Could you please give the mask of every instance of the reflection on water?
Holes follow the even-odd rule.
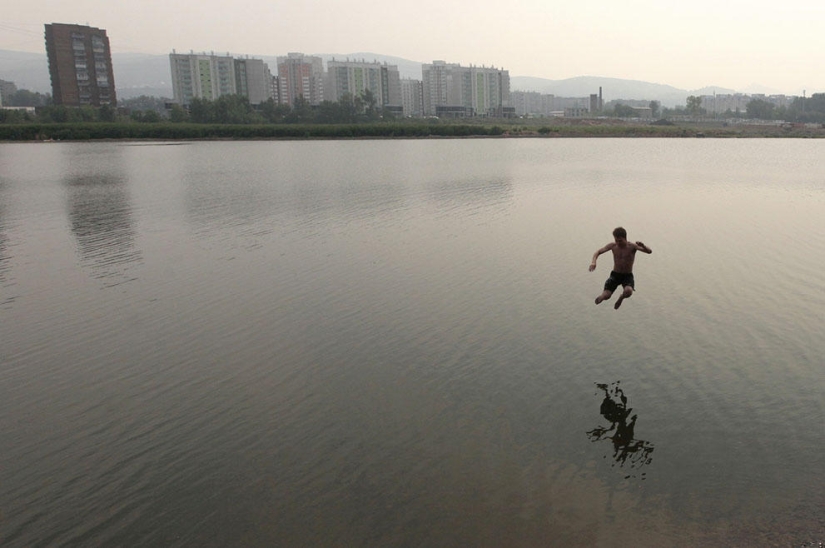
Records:
[[[68,191],[68,213],[72,231],[77,240],[82,264],[89,267],[94,277],[103,280],[108,288],[136,279],[128,273],[130,266],[140,262],[142,258],[140,250],[135,248],[135,231],[133,227],[132,212],[126,183],[121,177],[105,174],[72,176],[64,181]]]
[[[294,143],[286,143],[268,150],[265,156],[248,157],[249,148],[232,148],[232,163],[208,149],[194,147],[185,151],[181,164],[185,168],[180,178],[183,183],[186,215],[199,236],[230,235],[233,241],[225,243],[258,250],[271,234],[318,229],[336,231],[346,225],[367,221],[375,228],[398,223],[399,218],[423,204],[436,214],[451,215],[462,212],[468,215],[499,213],[512,204],[514,193],[507,158],[499,158],[493,170],[471,164],[456,168],[457,160],[448,152],[434,150],[417,143],[401,154],[377,154],[381,161],[350,143],[338,143],[328,148],[321,144],[315,158],[295,160],[306,153]]]
[[[619,386],[620,380],[608,385],[599,383],[595,385],[605,394],[600,406],[600,414],[611,424],[607,426],[598,426],[586,433],[593,443],[610,440],[613,446],[613,452],[612,457],[615,462],[612,466],[618,465],[623,468],[627,464],[630,469],[638,469],[651,463],[654,448],[651,442],[634,438],[634,430],[638,416],[635,414],[628,420],[633,408],[626,407],[628,401],[623,391]],[[646,473],[641,473],[641,479],[645,479]],[[625,479],[633,476],[628,474]]]

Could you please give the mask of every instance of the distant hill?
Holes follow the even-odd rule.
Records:
[[[155,55],[128,53],[119,54],[113,53],[112,58],[117,93],[119,98],[124,99],[145,95],[172,98],[173,94],[172,88],[169,55]]]
[[[41,54],[0,50],[0,79],[13,82],[18,88],[43,93],[51,93],[51,85],[49,75],[47,58],[45,53]]]
[[[604,101],[624,99],[656,100],[666,107],[684,105],[687,96],[692,95],[736,93],[734,90],[716,87],[708,87],[693,91],[683,90],[667,85],[624,79],[584,76],[560,80],[552,80],[534,77],[511,75],[511,91],[532,91],[564,97],[584,97],[598,93],[601,86]],[[172,97],[171,75],[168,55],[158,55],[134,53],[114,53],[113,57],[114,73],[118,97],[124,99],[144,95]],[[14,82],[18,88],[45,93],[51,92],[46,53],[41,54],[0,50],[0,79]],[[359,60],[397,65],[402,78],[421,79],[421,63],[397,57],[365,52],[343,54],[311,54],[321,57],[325,64],[332,60]],[[263,59],[274,73],[276,69],[277,56],[250,55],[249,57]],[[763,90],[755,93],[772,93],[772,91],[754,84],[750,88]]]
[[[666,107],[684,105],[689,95],[712,95],[714,91],[718,94],[728,94],[737,93],[733,90],[719,87],[709,87],[698,90],[682,90],[672,86],[641,81],[591,76],[583,76],[560,80],[551,80],[533,77],[511,77],[511,90],[540,92],[561,97],[586,97],[592,94],[598,94],[600,86],[602,90],[602,97],[605,102],[624,99],[629,100],[656,100]]]

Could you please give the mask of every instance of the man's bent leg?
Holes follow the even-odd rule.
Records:
[[[611,298],[613,292],[608,290],[604,290],[595,300],[595,304],[599,304],[605,300],[607,300]]]
[[[629,286],[625,286],[622,293],[614,306],[614,309],[618,309],[621,305],[623,300],[632,296],[633,292],[633,288]]]

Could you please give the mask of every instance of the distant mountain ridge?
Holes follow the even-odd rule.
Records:
[[[530,91],[552,94],[558,97],[586,97],[592,94],[598,94],[601,87],[602,97],[605,102],[616,100],[656,100],[666,107],[672,107],[678,105],[685,105],[688,95],[732,94],[737,91],[724,88],[706,88],[691,91],[679,89],[672,86],[648,82],[604,77],[588,76],[577,77],[561,80],[553,80],[531,77],[511,77],[511,90]]]
[[[535,77],[511,75],[511,90],[540,92],[561,97],[586,97],[592,94],[598,94],[601,86],[603,100],[655,100],[667,107],[684,105],[688,95],[733,94],[734,90],[718,87],[707,87],[696,90],[683,90],[672,86],[635,80],[590,76],[583,76],[559,80],[553,80]],[[113,60],[115,81],[118,97],[122,99],[144,95],[172,97],[171,75],[168,55],[161,55],[134,53],[113,53]],[[0,50],[0,79],[14,82],[18,88],[45,93],[51,92],[46,54]],[[343,54],[311,54],[322,58],[325,64],[332,60],[353,60],[385,63],[397,66],[402,78],[421,79],[421,68],[423,63],[396,57],[366,52]],[[277,56],[248,55],[249,57],[262,59],[275,71]],[[777,93],[754,83],[751,88],[758,89],[757,93]]]

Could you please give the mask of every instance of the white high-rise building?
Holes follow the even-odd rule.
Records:
[[[170,57],[174,102],[183,105],[189,105],[194,97],[213,101],[222,95],[237,94],[233,57],[229,56],[218,56],[211,54],[178,54],[173,52]]]
[[[170,60],[174,98],[175,103],[188,106],[193,98],[214,100],[223,95],[239,94],[247,98],[251,104],[258,104],[273,97],[272,76],[266,63],[259,59],[240,58],[236,59],[230,56],[217,56],[213,54],[178,54],[173,52],[170,56]]]
[[[452,82],[452,73],[454,68],[457,69],[460,65],[448,65],[443,61],[435,61],[431,64],[426,64],[422,65],[422,74],[423,106],[424,114],[428,116],[432,116],[436,115],[436,106],[444,106],[448,105],[448,78]]]
[[[353,97],[361,96],[367,89],[372,93],[379,108],[389,106],[402,107],[401,81],[397,66],[384,63],[359,61],[338,61],[334,59],[328,62],[327,79],[327,84],[325,88],[325,99],[334,102],[338,102],[345,93]]]
[[[449,64],[442,61],[433,61],[433,63],[422,65],[424,114],[429,115],[454,117],[475,116],[504,116],[505,107],[510,107],[510,80],[508,71],[492,67],[462,66],[458,64]]]
[[[423,107],[423,90],[421,81],[408,78],[403,78],[401,82],[402,104],[404,116],[413,117],[422,117],[424,112]]]

